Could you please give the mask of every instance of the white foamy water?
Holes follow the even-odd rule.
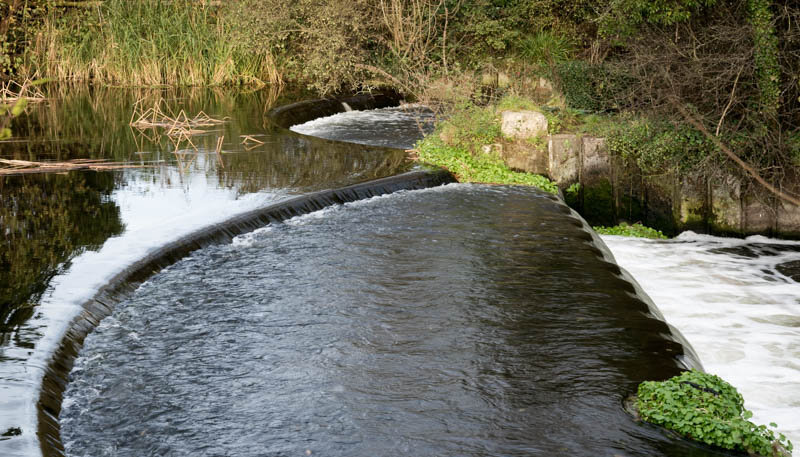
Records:
[[[366,110],[348,111],[325,117],[315,119],[305,123],[292,126],[291,130],[301,134],[329,139],[363,144],[396,148],[412,148],[419,137],[432,131],[434,117],[432,112],[423,107],[415,105],[406,105],[401,107]]]
[[[781,263],[800,260],[800,243],[751,236],[745,240],[714,237],[687,232],[672,240],[650,240],[611,236],[602,237],[621,266],[629,271],[662,311],[667,321],[681,331],[697,352],[706,371],[720,376],[735,386],[745,398],[745,407],[754,413],[753,421],[760,424],[777,423],[779,431],[787,435],[796,445],[800,443],[800,284],[775,269]]]

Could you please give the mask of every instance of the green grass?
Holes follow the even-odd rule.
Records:
[[[645,226],[640,223],[629,225],[625,223],[622,223],[613,227],[598,226],[593,228],[598,234],[605,235],[614,235],[632,237],[655,239],[668,239],[661,231]]]

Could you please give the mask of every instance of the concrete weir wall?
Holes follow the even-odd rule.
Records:
[[[492,145],[512,168],[546,175],[556,182],[563,192],[568,204],[577,210],[592,225],[615,225],[623,220],[630,223],[641,222],[672,235],[684,230],[721,235],[742,236],[757,234],[785,238],[800,239],[800,207],[779,200],[758,185],[721,171],[708,175],[690,175],[682,176],[672,173],[656,176],[646,176],[634,165],[625,163],[608,152],[604,138],[571,134],[548,135],[546,120],[542,114],[531,111],[503,112],[503,134],[516,141],[511,145]],[[789,192],[800,193],[800,179],[790,179],[785,181],[797,183]],[[539,129],[530,129],[529,125],[534,125]]]

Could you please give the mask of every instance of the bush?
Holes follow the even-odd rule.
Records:
[[[617,123],[607,131],[607,145],[609,152],[637,165],[644,173],[660,173],[670,170],[689,170],[700,164],[703,160],[716,151],[716,146],[700,132],[687,125],[677,125],[667,122],[653,122],[646,120],[640,119]]]
[[[667,237],[661,231],[645,226],[640,223],[629,225],[625,223],[622,223],[614,227],[597,226],[592,228],[599,234],[604,235],[614,235],[632,237],[654,239],[666,239]]]
[[[576,109],[594,112],[616,111],[621,108],[619,101],[627,83],[627,78],[618,72],[609,69],[601,65],[593,64],[583,61],[566,61],[555,65],[554,73],[555,79],[558,83],[569,107]]]
[[[643,420],[677,432],[689,438],[726,449],[743,451],[764,456],[779,456],[789,454],[793,446],[781,433],[777,439],[773,432],[763,425],[757,426],[748,420],[753,414],[744,409],[742,397],[735,388],[717,376],[692,370],[662,382],[647,381],[640,384],[638,390],[637,408]],[[772,422],[771,427],[778,426]]]

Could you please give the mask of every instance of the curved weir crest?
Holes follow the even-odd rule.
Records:
[[[457,184],[357,201],[292,218],[232,243],[205,248],[158,274],[118,307],[119,312],[90,336],[67,394],[70,401],[63,416],[70,455],[97,455],[107,445],[118,447],[121,455],[164,453],[175,455],[291,455],[307,451],[327,455],[529,455],[534,454],[604,455],[614,451],[629,455],[719,455],[633,421],[622,409],[622,402],[640,380],[680,372],[682,345],[662,337],[670,329],[656,318],[615,264],[607,262],[584,227],[557,198],[534,189]],[[130,413],[132,420],[117,416],[120,409]]]
[[[395,228],[402,227],[401,232],[429,234],[430,227],[440,222],[457,221],[466,215],[458,211],[452,212],[452,199],[456,198],[464,208],[468,208],[466,219],[460,223],[456,222],[454,226],[447,226],[449,230],[456,230],[454,233],[461,233],[457,231],[463,230],[469,226],[467,221],[473,220],[478,215],[484,214],[483,223],[489,223],[488,227],[492,233],[499,237],[495,241],[491,241],[500,252],[506,252],[507,246],[514,243],[506,238],[502,228],[491,226],[491,221],[485,218],[497,209],[498,205],[492,204],[487,207],[485,201],[488,196],[496,198],[500,208],[508,208],[509,213],[499,213],[498,216],[512,215],[509,224],[517,230],[522,230],[517,235],[525,233],[534,238],[540,237],[549,238],[546,232],[537,232],[536,227],[532,228],[526,218],[530,218],[531,208],[524,207],[533,203],[532,207],[537,208],[547,214],[553,214],[547,219],[554,222],[561,229],[571,234],[562,238],[560,243],[569,244],[563,240],[572,240],[573,244],[580,246],[588,260],[588,265],[592,265],[590,270],[604,277],[604,281],[609,281],[616,286],[615,292],[603,291],[588,292],[585,298],[590,301],[599,298],[600,304],[605,298],[606,302],[610,297],[604,295],[611,293],[617,304],[614,312],[631,313],[623,320],[619,321],[617,327],[609,327],[608,331],[623,332],[618,335],[630,335],[625,337],[627,342],[629,337],[634,338],[630,341],[640,341],[642,354],[648,354],[652,359],[642,365],[644,358],[636,362],[624,362],[622,370],[633,370],[638,375],[618,377],[612,376],[608,379],[614,379],[616,383],[611,392],[606,392],[606,405],[594,412],[619,425],[620,430],[610,433],[607,440],[600,440],[603,442],[596,446],[589,441],[578,439],[571,443],[564,442],[562,448],[557,447],[555,443],[551,442],[544,444],[540,450],[546,449],[548,453],[567,451],[581,455],[592,455],[599,450],[609,450],[620,449],[630,451],[634,455],[721,455],[712,451],[669,436],[665,436],[659,432],[641,425],[637,425],[621,411],[622,399],[635,388],[634,378],[647,379],[657,373],[677,373],[680,369],[691,366],[699,367],[699,363],[688,345],[682,339],[679,333],[662,322],[660,314],[653,304],[649,301],[635,282],[621,269],[615,265],[613,257],[603,243],[586,224],[581,218],[553,196],[540,193],[534,190],[519,190],[504,188],[493,189],[482,186],[445,186],[435,191],[414,192],[397,194],[387,199],[369,200],[362,204],[354,205],[345,203],[372,197],[378,195],[384,195],[401,190],[408,190],[424,188],[452,182],[452,178],[448,173],[441,171],[417,171],[397,176],[331,190],[322,191],[287,199],[263,208],[264,196],[257,194],[244,198],[236,208],[226,208],[227,213],[220,212],[217,216],[219,223],[182,235],[177,231],[172,233],[171,241],[154,250],[143,247],[128,250],[118,242],[109,242],[108,246],[109,252],[116,248],[118,253],[123,253],[137,259],[134,263],[127,262],[128,266],[122,271],[115,271],[113,266],[109,265],[110,268],[104,270],[103,275],[96,276],[94,285],[70,290],[64,288],[64,280],[69,278],[69,274],[81,275],[80,268],[70,271],[59,282],[55,283],[55,293],[50,297],[55,299],[45,305],[54,309],[61,307],[74,316],[78,311],[81,315],[71,321],[67,329],[68,321],[63,319],[59,322],[44,323],[41,327],[45,330],[46,336],[43,340],[43,344],[37,344],[35,356],[30,359],[29,367],[39,371],[43,377],[42,387],[38,404],[38,426],[40,443],[42,451],[45,455],[60,455],[63,451],[59,433],[58,415],[62,407],[61,402],[63,393],[66,386],[71,368],[85,337],[96,327],[102,318],[111,314],[116,303],[123,301],[137,300],[137,293],[136,288],[144,281],[151,277],[153,273],[173,264],[186,256],[189,252],[198,251],[197,258],[204,258],[208,253],[212,254],[220,249],[247,249],[248,242],[240,242],[232,244],[228,244],[229,248],[214,248],[221,242],[230,242],[237,236],[268,224],[279,228],[283,226],[293,227],[299,224],[304,226],[303,219],[298,220],[296,216],[304,214],[314,214],[322,208],[331,208],[331,205],[343,205],[344,210],[340,210],[338,206],[329,211],[319,217],[309,219],[326,225],[332,217],[336,221],[343,214],[351,214],[352,210],[365,209],[371,215],[362,220],[363,224],[354,227],[345,222],[344,226],[326,229],[326,233],[331,233],[333,237],[322,241],[334,242],[342,236],[347,236],[349,230],[362,235],[366,238],[370,236],[377,236],[372,244],[376,249],[380,249],[381,243]],[[431,436],[422,441],[431,445],[430,451],[451,451],[460,453],[470,449],[475,450],[480,449],[479,453],[483,456],[485,452],[499,452],[505,455],[523,453],[519,455],[528,455],[539,448],[527,446],[523,444],[521,448],[515,447],[518,445],[509,443],[518,441],[519,437],[514,438],[512,434],[507,437],[512,441],[508,443],[502,439],[480,443],[476,442],[474,448],[468,443],[475,437],[462,436],[461,440],[468,444],[467,448],[462,448],[458,446],[450,447],[451,442],[446,438],[444,442],[444,448],[435,447],[430,440],[435,438]],[[370,449],[369,435],[363,435],[362,445],[354,442],[349,444],[357,446],[353,448],[348,448],[346,443],[340,443],[329,450],[333,451],[337,449],[347,455],[367,455],[374,448],[375,442]],[[515,284],[517,288],[524,290],[535,283],[534,278],[541,277],[542,272],[547,273],[546,269],[542,270],[542,266],[532,264],[521,270],[521,278],[529,278],[527,282],[510,281],[510,284]],[[429,449],[419,447],[419,443],[407,435],[405,439],[393,442],[396,447],[386,448],[384,455],[389,455],[413,451],[415,442],[418,449]],[[517,262],[522,261],[523,264],[536,257],[537,252],[526,248],[520,250],[512,249],[508,253],[512,261],[508,268],[516,268]],[[517,412],[512,414],[511,409],[506,413],[510,416],[503,419],[504,422],[511,417],[512,422],[505,422],[508,427],[515,428],[514,421],[522,420],[528,423],[532,420],[530,413],[536,409],[517,408]],[[511,381],[512,377],[505,381],[503,376],[495,376],[491,379],[499,384],[489,385],[479,384],[471,387],[465,392],[472,392],[473,388],[490,389],[508,389],[507,383],[528,382],[519,380]],[[297,114],[285,109],[280,109],[272,114],[279,124],[285,119],[301,117],[305,114]],[[191,263],[193,256],[187,260],[179,262],[176,266],[154,277],[153,281],[157,281],[163,277],[167,277],[174,271],[181,271],[185,262]],[[517,400],[525,402],[534,401],[534,404],[544,405],[548,402],[545,400],[525,397],[526,390],[512,390],[521,396]],[[463,427],[467,430],[477,430],[481,428],[480,421],[473,423],[467,422],[460,424],[449,424],[447,430],[453,427]],[[21,445],[15,450],[21,451],[19,455],[32,455],[30,447],[33,443],[22,441],[15,441]],[[479,329],[478,333],[483,339],[497,336],[494,332],[500,330],[488,327]],[[333,386],[335,392],[344,393],[351,392],[348,388],[362,389],[362,386],[340,384]],[[480,254],[487,257],[483,260],[503,271],[503,264],[496,264],[492,257],[493,253],[491,249]],[[231,449],[214,451],[209,447],[208,449],[195,449],[193,454],[185,455],[197,455],[206,452],[212,452],[208,455],[217,455],[213,452],[231,453]],[[578,409],[568,409],[561,412],[565,414],[574,414],[579,418],[581,414],[593,414],[591,409],[586,411]],[[352,428],[346,429],[357,433],[365,433],[370,429],[360,429],[361,424],[357,421],[350,424]],[[564,422],[565,430],[570,430],[579,425],[584,426],[589,425],[578,419],[577,423]],[[502,367],[496,364],[505,359],[490,359],[485,360],[487,367],[494,366],[502,371]],[[384,324],[390,326],[383,329],[389,332],[382,335],[391,336],[391,329],[393,325],[397,325],[400,321],[392,323],[388,321]],[[387,293],[391,293],[392,288],[385,288],[373,292],[382,297]],[[515,300],[523,300],[520,304],[531,305],[528,299],[512,293]],[[55,345],[59,345],[52,360],[45,369],[48,353],[52,355]],[[462,265],[457,261],[465,259],[456,256],[451,258],[452,262],[447,264],[452,268],[453,265]],[[593,396],[599,392],[594,392],[586,399],[589,403],[583,404],[583,408],[594,404]],[[251,235],[256,243],[263,243],[263,236],[258,233]],[[584,364],[598,358],[598,354],[592,353],[588,359],[582,359]],[[301,111],[313,111],[307,103],[302,103],[295,106],[304,107]],[[435,404],[443,399],[434,397],[425,397],[426,400]],[[630,439],[643,441],[642,447],[629,443]],[[461,411],[467,414],[477,414],[480,410],[468,409]],[[474,232],[465,232],[461,235],[469,239],[476,235]],[[62,307],[67,303],[81,303],[85,303],[77,308],[70,306]],[[592,375],[591,371],[584,371],[590,367],[586,365],[580,374],[586,376]],[[48,317],[49,310],[43,308],[41,313],[45,321]],[[374,221],[373,216],[380,216],[385,223],[384,225]],[[509,312],[512,308],[505,309],[504,305],[496,309],[502,313]],[[527,388],[535,390],[543,386],[531,383]],[[467,259],[478,261],[470,251],[463,251],[469,255]],[[425,281],[424,277],[412,276],[411,281]],[[368,258],[377,259],[372,256],[372,248],[368,248],[366,252]],[[578,276],[580,269],[576,264],[569,268],[578,268],[571,271]],[[508,359],[511,368],[520,362],[512,359]],[[343,103],[356,106],[358,102],[351,99]],[[321,251],[323,258],[326,253],[335,252],[335,248]],[[601,383],[594,387],[587,385],[588,392],[605,384]],[[361,283],[367,286],[371,283],[365,280],[372,277],[361,278]],[[407,224],[402,214],[413,215]],[[345,365],[358,367],[354,360],[350,360]],[[344,260],[335,257],[331,261],[333,265]],[[446,325],[439,330],[443,331],[450,325],[446,323],[435,324],[430,325]],[[463,247],[458,243],[454,237],[449,242],[457,244],[462,251]],[[371,100],[367,106],[374,105],[384,103]],[[287,448],[274,450],[279,454],[287,452]],[[487,283],[484,287],[488,290],[493,290],[494,286]],[[242,447],[243,455],[254,452]],[[561,436],[561,440],[568,440],[573,434]],[[424,223],[420,224],[415,223],[414,218],[421,218]],[[352,404],[353,408],[364,399],[356,398],[356,402]],[[599,368],[598,371],[601,375],[606,373],[607,369]],[[279,250],[276,259],[287,254]],[[543,293],[547,294],[551,292],[535,291],[531,289],[532,294]],[[184,226],[181,232],[185,234],[191,230]],[[389,208],[385,210],[380,207],[385,201]],[[164,227],[164,233],[170,233],[170,226]],[[475,313],[476,309],[466,309],[466,313]],[[483,399],[491,404],[497,401],[487,398]],[[403,242],[409,243],[412,238],[402,238]],[[281,221],[289,220],[288,224],[275,224]],[[99,263],[95,263],[92,268],[102,264],[102,259],[99,259]],[[355,420],[355,415],[349,418],[343,417],[340,419]],[[96,286],[100,284],[104,284],[98,293]],[[446,374],[449,369],[445,367],[439,367]],[[277,419],[276,423],[280,430],[281,419]],[[625,352],[619,352],[619,356],[625,359]],[[382,396],[387,394],[391,395],[391,391],[377,394]],[[456,293],[451,294],[456,297],[467,298]],[[535,352],[527,352],[529,357],[535,356]],[[441,251],[442,258],[448,258],[444,251]],[[552,258],[551,263],[561,258],[557,256]],[[493,269],[485,270],[491,277]],[[527,319],[523,313],[516,318]],[[549,240],[550,246],[556,246],[553,240]],[[503,288],[495,291],[503,295]],[[568,377],[573,376],[564,371],[563,375]],[[363,325],[364,321],[357,320],[358,325]],[[430,265],[439,264],[431,259]],[[569,281],[564,277],[559,277],[561,281]],[[581,405],[584,400],[580,400],[575,406]],[[386,431],[375,430],[380,435]],[[473,240],[473,242],[480,242],[480,237]],[[469,383],[469,376],[462,381]],[[325,435],[320,435],[317,439],[324,439]],[[338,103],[338,109],[342,109],[343,105]],[[370,227],[376,229],[371,231],[364,227]],[[546,227],[547,223],[541,222],[541,226]],[[240,213],[232,218],[228,217],[236,213]],[[533,272],[539,272],[532,276],[527,276]],[[464,282],[468,290],[472,290],[467,286],[469,282]],[[452,382],[442,378],[446,384]],[[438,287],[447,286],[447,284],[439,284]],[[380,411],[373,411],[373,413],[380,415]],[[394,262],[383,267],[389,268]],[[425,419],[420,423],[425,423],[430,419]],[[144,448],[134,452],[144,452]],[[506,403],[505,407],[515,406]],[[530,373],[528,369],[524,369],[523,372]],[[491,295],[487,295],[486,299],[490,300]],[[427,291],[436,291],[435,287]],[[577,316],[583,319],[589,316]],[[57,335],[66,335],[63,339]],[[287,241],[292,242],[291,235]],[[544,401],[545,403],[536,403],[536,401]],[[432,420],[440,421],[433,416]],[[359,112],[351,112],[358,116]],[[91,256],[87,265],[91,264]],[[348,289],[347,293],[352,293],[352,290]],[[508,282],[501,279],[500,283]],[[152,289],[144,288],[145,292]],[[580,308],[575,309],[581,314]],[[401,249],[399,246],[391,249]],[[289,256],[294,254],[289,250]],[[528,243],[523,239],[522,244]],[[616,365],[615,370],[621,368]],[[356,217],[365,217],[355,214]],[[432,244],[438,241],[433,239]],[[176,291],[181,289],[175,286]],[[490,333],[481,333],[488,330]],[[530,350],[528,347],[523,353]],[[306,325],[301,323],[301,328]],[[599,324],[594,323],[594,328]],[[362,269],[362,271],[368,271],[368,269]],[[330,273],[336,273],[333,269]],[[453,304],[450,300],[450,305],[444,304],[448,306]],[[576,331],[580,335],[582,331]],[[415,340],[418,344],[421,340]],[[532,379],[538,379],[535,375]],[[470,400],[466,396],[464,400]],[[499,429],[494,433],[500,433]],[[296,436],[295,441],[300,438]],[[140,455],[135,453],[129,455]],[[392,270],[387,269],[386,273]],[[501,305],[501,302],[494,305]],[[553,319],[558,315],[554,314]],[[331,103],[332,107],[336,103]],[[377,215],[373,214],[377,210]],[[556,252],[559,248],[554,248]],[[591,283],[591,279],[586,279]],[[588,305],[590,309],[595,309]],[[621,315],[613,319],[618,319]],[[608,404],[608,399],[612,400]],[[336,447],[341,445],[346,447]],[[550,237],[556,239],[559,237]],[[191,292],[186,290],[187,294]],[[451,310],[456,308],[447,308]],[[501,331],[510,331],[511,329]],[[377,225],[369,225],[373,223]]]

